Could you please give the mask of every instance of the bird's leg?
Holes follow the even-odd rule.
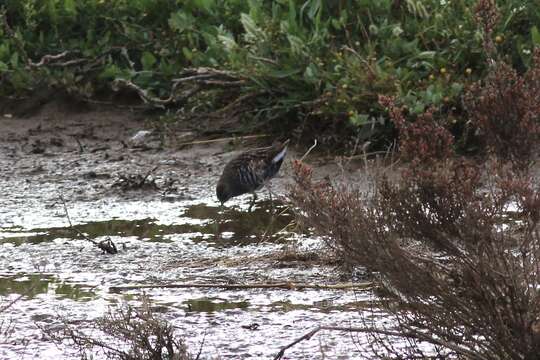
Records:
[[[219,208],[216,221],[214,231],[215,229],[215,233],[214,235],[216,239],[217,240],[221,239],[221,229],[223,221],[224,207],[223,203],[222,202]]]
[[[272,216],[274,215],[275,211],[273,200],[272,193],[271,185],[269,181],[266,185],[269,195],[270,202],[271,208],[271,212]]]
[[[273,202],[272,190],[269,182],[265,184],[269,194],[270,203],[271,205],[270,220],[262,236],[262,241],[264,241],[267,239],[269,231],[271,231],[273,227],[275,219],[276,219],[276,213]],[[272,236],[272,234],[269,235]]]
[[[251,212],[253,206],[254,206],[257,199],[257,196],[255,192],[252,192],[253,196],[252,201],[251,199],[250,205],[248,209],[248,212]]]

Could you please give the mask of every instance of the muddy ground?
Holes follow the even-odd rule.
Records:
[[[214,187],[225,163],[241,149],[269,143],[267,138],[205,142],[194,133],[177,129],[166,131],[155,117],[125,108],[87,108],[83,111],[51,101],[29,116],[17,117],[4,108],[0,118],[0,303],[7,303],[21,295],[20,300],[1,315],[13,324],[1,341],[0,358],[77,358],[68,344],[57,348],[44,336],[39,328],[58,326],[60,317],[67,316],[83,324],[104,314],[109,306],[126,301],[137,303],[141,290],[111,291],[113,286],[195,282],[264,283],[279,282],[326,284],[362,279],[354,278],[338,266],[339,260],[326,256],[320,240],[289,226],[294,216],[278,201],[274,210],[263,191],[254,211],[248,213],[249,196],[235,199],[221,212],[214,194]],[[195,353],[203,343],[202,359],[271,359],[280,348],[317,325],[347,325],[374,318],[376,312],[362,313],[373,298],[371,291],[283,290],[156,289],[145,291],[167,319],[177,327]],[[367,338],[326,332],[296,346],[287,353],[290,359],[335,359],[370,358],[363,352]],[[339,176],[345,173],[360,182],[364,176],[361,163],[348,163],[347,171],[327,159],[312,160],[318,176]],[[275,194],[284,196],[292,172],[287,161],[272,187]],[[119,247],[119,254],[105,255],[84,237],[99,241],[109,237]],[[69,225],[61,198],[65,201],[72,222],[83,235],[78,235]],[[299,158],[306,149],[293,147],[288,159]],[[96,359],[105,356],[96,352]]]

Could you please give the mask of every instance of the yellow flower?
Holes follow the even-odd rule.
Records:
[[[472,74],[472,70],[471,68],[467,68],[465,71],[465,73],[468,77],[469,76]]]
[[[498,44],[501,44],[504,40],[503,36],[499,35],[498,34],[495,38],[495,42]]]
[[[440,73],[443,75],[447,73],[447,71],[445,67],[443,67],[440,69]]]
[[[434,74],[430,74],[429,76],[429,80],[433,81],[434,79],[435,81],[435,75]]]

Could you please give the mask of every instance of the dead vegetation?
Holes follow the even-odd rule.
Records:
[[[178,179],[168,176],[159,177],[154,174],[158,168],[157,166],[144,173],[121,173],[117,175],[115,180],[111,184],[111,189],[118,189],[123,192],[134,191],[161,191],[164,195],[177,192],[177,189],[175,185]]]
[[[140,308],[129,305],[113,307],[102,317],[90,322],[86,331],[80,330],[78,326],[64,319],[61,326],[53,328],[42,328],[44,335],[50,340],[60,345],[67,342],[76,349],[82,359],[94,358],[92,354],[100,353],[108,359],[127,360],[160,360],[164,359],[185,360],[193,360],[199,357],[189,354],[183,339],[177,334],[173,325],[155,314],[147,297],[143,297]]]
[[[458,157],[453,150],[452,136],[429,110],[413,122],[405,121],[406,112],[390,98],[382,97],[379,102],[386,107],[399,132],[401,154],[409,162],[397,182],[382,176],[374,179],[374,192],[369,194],[353,187],[325,181],[314,181],[311,168],[300,162],[294,163],[295,183],[290,192],[291,201],[298,210],[298,221],[316,232],[338,256],[352,265],[366,266],[376,274],[381,291],[390,301],[383,303],[386,311],[394,317],[396,326],[391,330],[393,339],[388,337],[388,329],[377,328],[369,329],[377,346],[373,346],[374,357],[406,359],[452,357],[471,359],[537,359],[540,351],[540,189],[530,172],[538,142],[538,121],[540,117],[540,104],[537,99],[540,76],[540,51],[536,50],[534,67],[521,76],[501,62],[494,63],[489,78],[471,88],[467,95],[471,122],[484,133],[488,160],[481,163]],[[404,340],[405,347],[395,347],[395,336]],[[427,352],[421,343],[430,343],[433,349]]]
[[[112,183],[111,188],[117,188],[123,191],[138,190],[157,190],[160,188],[156,183],[156,178],[152,175],[158,167],[155,167],[143,174],[139,173],[131,174],[118,174],[117,179]]]

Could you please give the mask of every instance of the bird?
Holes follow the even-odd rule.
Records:
[[[248,193],[253,193],[253,198],[249,208],[249,212],[257,199],[255,192],[260,189],[270,181],[278,172],[286,156],[289,140],[282,142],[278,142],[271,146],[267,147],[254,149],[243,152],[231,160],[226,164],[216,187],[216,195],[222,206],[227,201],[233,197],[239,196]]]

